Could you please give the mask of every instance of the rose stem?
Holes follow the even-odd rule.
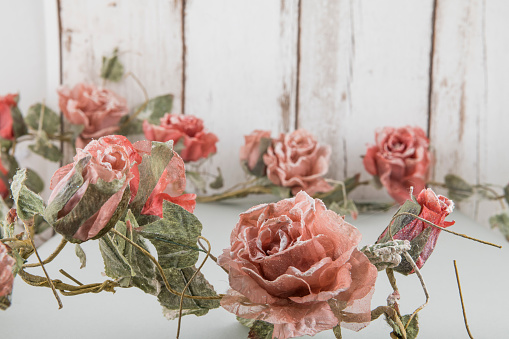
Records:
[[[181,293],[180,299],[179,310],[179,316],[178,323],[177,334],[176,338],[178,339],[180,334],[181,323],[183,307],[184,294],[186,290],[189,286],[193,280],[203,267],[210,255],[211,247],[211,245],[209,241],[205,238],[199,235],[198,239],[203,239],[207,244],[207,253],[202,263],[201,264],[193,274],[183,289]]]
[[[45,111],[45,101],[44,99],[42,100],[40,116],[39,121],[37,133],[38,137],[42,136],[41,135],[43,124],[44,115]]]
[[[43,264],[47,264],[51,262],[61,251],[65,246],[67,244],[67,240],[64,238],[62,238],[61,242],[51,255],[45,260],[41,263]],[[23,267],[28,268],[33,267],[37,267],[42,265],[38,263],[33,263],[31,264],[24,264]]]
[[[391,224],[393,220],[399,216],[403,215],[407,215],[411,216],[428,224],[434,227],[442,230],[446,232],[475,241],[488,245],[499,248],[502,248],[502,246],[498,245],[485,241],[465,235],[465,234],[458,233],[447,229],[437,225],[433,223],[414,214],[407,212],[399,212],[392,218],[390,224]],[[389,234],[391,230],[389,225]],[[392,235],[391,238],[392,240]]]
[[[224,295],[219,294],[218,296],[194,296],[183,294],[173,289],[170,285],[166,277],[162,268],[155,258],[147,251],[143,248],[122,234],[114,228],[109,232],[112,232],[126,241],[136,248],[148,257],[156,266],[163,280],[168,291],[173,294],[179,296],[183,295],[186,298],[194,299],[209,300],[216,300],[221,299]]]
[[[384,313],[395,322],[398,326],[402,335],[402,339],[406,339],[407,338],[406,334],[406,330],[401,321],[400,318],[397,313],[392,307],[386,306],[380,306],[371,311],[371,321],[375,320],[380,317]],[[391,332],[391,336],[392,338],[392,334]]]
[[[455,271],[458,288],[459,292],[462,309],[465,326],[468,334],[471,339],[473,339],[473,337],[470,331],[467,320],[465,307],[464,304],[461,287],[460,282],[456,260],[453,260]]]
[[[409,263],[410,263],[418,277],[421,283],[426,299],[425,303],[423,304],[414,311],[410,317],[405,327],[405,331],[407,329],[412,320],[414,316],[428,304],[429,300],[429,294],[426,287],[424,280],[421,273],[419,269],[412,258],[408,253],[408,252],[404,251],[403,254]]]
[[[139,113],[148,105],[149,99],[148,93],[146,89],[141,82],[138,77],[133,74],[135,73],[129,72],[124,76],[124,80],[126,77],[131,76],[142,90],[144,95],[145,101],[133,114],[129,116],[129,118],[120,126],[120,130],[126,126],[135,118],[136,118]]]
[[[56,299],[59,306],[59,310],[63,308],[63,305],[59,297],[52,280],[50,278],[42,262],[34,243],[32,237],[31,233],[26,223],[23,220],[23,224],[28,237],[33,248],[37,258],[42,268],[48,282]]]
[[[68,273],[65,270],[61,269],[58,271],[69,279],[76,283],[77,285],[81,286],[85,285],[73,277]]]
[[[197,196],[196,201],[199,202],[211,202],[223,200],[230,198],[242,197],[251,194],[268,194],[273,193],[271,189],[264,186],[252,186],[248,187],[234,191],[227,192],[220,194],[208,196]]]
[[[209,257],[217,264],[217,257],[216,257],[213,255],[209,253]],[[205,250],[205,248],[201,242],[200,243],[200,239],[198,239],[198,243],[200,247],[204,250]],[[228,274],[229,274],[229,271],[225,268],[223,266],[217,265],[221,268]]]

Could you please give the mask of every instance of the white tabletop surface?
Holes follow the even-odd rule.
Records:
[[[456,220],[453,230],[503,245],[504,249],[498,249],[442,232],[434,252],[422,270],[431,297],[429,305],[420,312],[420,338],[467,338],[452,260],[457,260],[470,330],[475,338],[504,338],[509,334],[509,262],[509,245],[500,233],[480,226],[459,212],[454,212],[447,220]],[[115,294],[106,292],[68,297],[62,296],[63,307],[60,311],[50,289],[28,286],[17,276],[14,286],[11,308],[0,314],[0,339],[21,338],[174,338],[176,334],[177,320],[168,321],[163,317],[160,306],[155,297],[134,288],[126,289],[119,288]],[[250,197],[245,199],[213,204],[198,204],[195,213],[204,225],[203,235],[211,241],[213,248],[212,253],[218,255],[228,245],[230,232],[238,220],[238,214],[263,201],[264,197]],[[235,321],[235,316],[222,309],[216,309],[201,317],[185,316],[182,323],[181,338],[247,338],[247,329]],[[82,245],[87,255],[87,267],[81,270],[72,245],[68,245],[55,261],[46,266],[52,279],[68,280],[57,271],[62,268],[84,283],[101,282],[106,278],[100,274],[104,269],[96,241],[90,241]],[[410,313],[426,300],[416,275],[406,276],[396,275],[401,295],[401,312]],[[386,213],[362,214],[355,222],[347,216],[347,220],[359,228],[363,235],[362,245],[372,243],[386,226],[394,211]],[[388,338],[389,328],[381,317],[359,332],[343,330],[343,338]],[[203,272],[219,293],[224,293],[228,286],[227,275],[211,261],[205,265]],[[386,304],[386,297],[392,292],[385,273],[380,271],[371,308]],[[53,237],[38,250],[44,259],[60,242],[60,237]],[[335,338],[330,330],[318,334],[314,338]],[[38,268],[29,271],[42,275]]]

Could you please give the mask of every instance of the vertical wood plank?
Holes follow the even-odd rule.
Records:
[[[438,0],[436,11],[435,42],[435,51],[433,63],[430,128],[430,136],[435,155],[434,180],[443,181],[444,176],[450,172],[459,175],[472,184],[477,184],[481,181],[480,148],[483,119],[486,113],[486,103],[485,42],[483,30],[484,20],[484,0]],[[477,213],[478,200],[474,197],[458,205],[468,215],[475,217]]]
[[[100,70],[103,56],[110,55],[115,47],[118,47],[126,72],[133,72],[144,85],[151,97],[168,93],[175,94],[173,112],[181,112],[182,72],[182,0],[121,1],[83,0],[60,0],[60,13],[62,25],[62,56],[63,84],[73,86],[79,82],[88,82],[101,85]],[[144,99],[143,93],[134,80],[129,78],[117,84],[107,83],[108,87],[126,98],[130,108],[142,103]]]
[[[277,133],[290,131],[294,128],[297,66],[298,0],[265,1],[227,0],[218,1],[192,0],[186,3],[186,93],[185,113],[195,115],[203,119],[207,128],[218,136],[220,140],[217,145],[218,153],[209,160],[205,166],[213,172],[218,165],[222,168],[226,187],[245,180],[238,158],[239,150],[244,141],[243,136],[257,129],[272,130],[274,137]]]
[[[323,142],[330,144],[334,148],[329,176],[340,180],[357,173],[363,173],[363,179],[369,178],[362,165],[361,156],[365,154],[367,145],[374,143],[374,132],[377,127],[415,125],[426,129],[428,120],[428,82],[430,61],[432,0],[409,3],[403,0],[389,2],[344,0],[333,2],[302,0],[299,126],[310,130]],[[390,199],[383,190],[375,192],[372,188],[362,188],[355,191],[352,196],[357,199],[375,200],[381,198]]]

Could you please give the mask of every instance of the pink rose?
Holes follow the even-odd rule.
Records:
[[[245,163],[248,170],[255,175],[261,176],[265,175],[266,169],[265,163],[263,161],[263,155],[266,153],[267,146],[261,141],[265,139],[266,142],[270,142],[271,136],[271,131],[255,130],[251,134],[244,136],[245,140],[245,145],[242,146],[240,150],[240,160]]]
[[[12,271],[13,267],[15,264],[15,260],[8,253],[8,249],[6,245],[0,242],[0,297],[5,297],[11,293],[14,280],[14,277]]]
[[[180,155],[185,162],[196,161],[202,158],[206,158],[211,154],[216,153],[216,144],[218,139],[215,134],[204,131],[203,120],[191,115],[185,115],[171,114],[167,113],[160,121],[160,126],[153,125],[145,120],[143,124],[143,129],[145,136],[148,140],[155,141],[165,142],[172,139],[177,148],[179,140],[183,140],[183,148],[180,152]]]
[[[274,324],[273,336],[281,339],[305,335],[313,335],[321,331],[331,329],[339,323],[342,327],[358,330],[366,326],[371,321],[370,304],[378,271],[357,248],[361,235],[359,231],[335,213],[326,209],[325,205],[318,199],[312,199],[306,192],[299,192],[294,198],[282,200],[277,203],[256,206],[242,214],[230,237],[230,248],[224,250],[217,262],[229,271],[230,290],[220,303],[225,309],[243,318],[261,320]]]
[[[11,109],[17,105],[18,94],[8,94],[5,96],[0,96],[0,137],[4,139],[10,140],[14,140],[13,121]]]
[[[59,106],[67,120],[73,124],[84,126],[84,130],[76,141],[76,145],[79,149],[85,147],[93,138],[97,138],[111,134],[119,129],[118,125],[121,118],[129,113],[125,99],[111,91],[103,88],[98,88],[92,85],[81,83],[75,86],[72,90],[64,86],[58,90],[59,98]]]
[[[405,240],[409,240],[412,247],[410,253],[414,259],[418,269],[423,266],[433,251],[441,230],[417,219],[413,220],[393,235],[393,239]],[[454,221],[449,222],[444,219],[454,210],[454,202],[443,196],[435,194],[433,190],[428,188],[421,191],[417,197],[417,201],[421,206],[420,217],[444,228],[454,225]],[[399,271],[406,274],[413,273],[413,269],[406,264],[402,263],[395,270]],[[389,241],[388,229],[386,228],[376,243]],[[424,245],[418,244],[416,242],[424,242]]]
[[[267,166],[267,176],[275,185],[287,187],[291,187],[294,195],[303,190],[312,195],[318,192],[326,192],[333,189],[322,177],[327,173],[331,151],[330,146],[326,145],[320,145],[316,140],[313,135],[303,129],[299,129],[287,135],[281,134],[279,139],[275,139],[263,157],[264,162]]]
[[[430,162],[429,141],[424,132],[420,127],[413,127],[407,126],[398,128],[386,127],[376,132],[376,145],[368,148],[367,152],[363,160],[364,165],[368,173],[379,177],[380,181],[387,190],[391,197],[401,204],[406,200],[410,198],[410,192],[409,188],[413,185],[415,192],[420,192],[425,186]]]
[[[186,186],[186,180],[184,163],[181,157],[174,151],[173,156],[146,202],[141,213],[151,215],[156,215],[162,218],[163,214],[163,201],[166,200],[179,205],[192,214],[196,205],[196,194],[183,194]],[[134,144],[134,147],[141,156],[145,154],[150,154],[151,150],[151,142],[147,141],[139,141]],[[136,178],[132,181],[137,183],[139,180],[139,174],[137,169],[137,165],[133,168]]]
[[[8,171],[2,164],[0,160],[0,186],[0,195],[4,200],[10,193],[8,179],[7,175]]]

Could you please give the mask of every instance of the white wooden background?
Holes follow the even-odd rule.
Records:
[[[340,180],[359,172],[368,179],[361,160],[367,145],[374,143],[374,130],[378,127],[389,126],[418,125],[428,132],[435,157],[433,180],[442,181],[445,174],[454,172],[472,183],[489,183],[504,185],[509,181],[509,162],[506,149],[509,145],[509,115],[505,112],[509,104],[509,64],[506,59],[509,54],[509,2],[505,0],[339,0],[335,1],[313,0],[146,0],[46,0],[46,7],[55,9],[60,24],[61,82],[70,86],[85,81],[100,84],[99,71],[102,57],[118,46],[124,66],[139,77],[151,96],[167,93],[175,94],[174,112],[202,117],[208,129],[219,136],[218,153],[206,164],[211,171],[220,165],[228,186],[245,179],[237,157],[244,135],[255,129],[270,129],[274,134],[305,128],[314,133],[320,141],[332,145],[333,153],[329,177]],[[484,220],[500,208],[497,204],[471,200],[461,205],[465,212]],[[134,105],[143,102],[143,95],[133,80],[110,86]],[[355,191],[354,198],[372,200],[389,199],[385,192],[366,187]]]

